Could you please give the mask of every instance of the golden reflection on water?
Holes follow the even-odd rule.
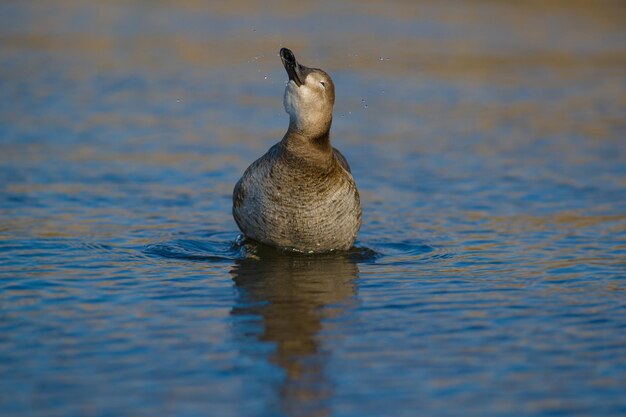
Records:
[[[397,1],[392,4],[368,1],[337,8],[325,2],[296,3],[276,0],[261,7],[254,1],[212,2],[191,0],[183,2],[161,1],[135,7],[119,2],[85,2],[63,0],[30,8],[28,17],[17,31],[0,34],[3,48],[23,48],[81,55],[102,69],[113,70],[127,65],[149,68],[156,64],[169,68],[171,64],[207,69],[222,68],[249,62],[255,57],[262,71],[272,70],[278,46],[288,44],[296,50],[318,51],[315,55],[324,55],[324,63],[331,70],[353,67],[373,72],[409,76],[417,72],[448,78],[468,78],[487,83],[515,79],[508,73],[526,65],[556,67],[566,75],[582,70],[588,73],[597,65],[624,68],[626,56],[616,45],[626,14],[626,6],[620,1],[551,1],[505,2],[480,1],[456,2]],[[320,31],[319,27],[358,18],[374,19],[378,16],[405,24],[408,33],[379,34],[367,22],[355,21],[350,30],[338,34],[332,31]],[[177,18],[179,14],[192,13],[199,19],[206,18],[206,28],[198,23],[198,33]],[[82,15],[88,17],[89,27],[69,25],[65,22]],[[428,26],[432,22],[437,22],[437,27],[431,31],[411,33],[410,29],[420,25]],[[209,25],[226,18],[230,23],[212,31]],[[607,32],[613,35],[605,39],[606,48],[598,50],[597,43]],[[132,24],[141,27],[140,31],[127,30]],[[500,29],[497,36],[485,27]],[[382,66],[379,57],[388,57]]]
[[[324,320],[340,317],[356,294],[355,281],[359,273],[358,266],[346,256],[337,254],[321,257],[301,256],[271,252],[259,259],[245,259],[237,261],[232,273],[238,292],[238,301],[232,312],[233,315],[253,315],[262,318],[262,333],[255,336],[258,342],[273,344],[275,348],[269,360],[284,370],[286,375],[284,381],[276,388],[282,410],[289,416],[327,416],[331,414],[327,402],[333,395],[333,383],[329,380],[327,368],[328,354],[321,334]],[[247,345],[249,341],[244,340],[242,344]]]

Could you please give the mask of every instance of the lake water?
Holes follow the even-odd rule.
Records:
[[[206,4],[200,1],[5,1],[0,4],[0,412],[4,416],[616,416],[626,414],[626,9],[619,1],[441,2],[293,2]],[[281,102],[286,76],[278,55],[279,47],[288,46],[305,65],[324,67],[334,78],[338,95],[331,139],[348,158],[361,193],[364,221],[355,249],[345,254],[298,257],[240,243],[230,212],[232,188],[246,167],[283,136],[288,121]]]

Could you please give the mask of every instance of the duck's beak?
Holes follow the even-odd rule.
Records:
[[[281,48],[280,52],[280,56],[283,64],[287,72],[290,81],[294,81],[295,84],[299,87],[304,83],[305,73],[306,68],[297,62],[295,57],[291,50],[285,48]]]

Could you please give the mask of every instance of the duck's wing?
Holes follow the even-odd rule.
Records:
[[[252,163],[245,171],[242,177],[236,184],[233,191],[233,209],[237,209],[243,202],[247,195],[248,188],[254,174],[260,171],[267,171],[273,164],[279,151],[279,144],[276,144],[269,149],[267,153],[262,156]]]
[[[344,155],[337,149],[333,147],[333,153],[336,159],[343,168],[349,173],[351,173],[351,170],[348,162]]]

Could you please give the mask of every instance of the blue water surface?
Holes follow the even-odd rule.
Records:
[[[215,4],[199,2],[59,2],[3,2],[0,6],[0,410],[1,416],[149,416],[617,416],[626,414],[626,32],[620,2],[360,2],[297,4],[292,2]],[[315,256],[282,253],[242,240],[230,213],[232,188],[246,167],[283,136],[288,121],[281,104],[286,76],[277,55],[280,46],[290,46],[303,63],[324,68],[333,76],[338,94],[331,140],[348,158],[361,193],[364,221],[354,250]]]

